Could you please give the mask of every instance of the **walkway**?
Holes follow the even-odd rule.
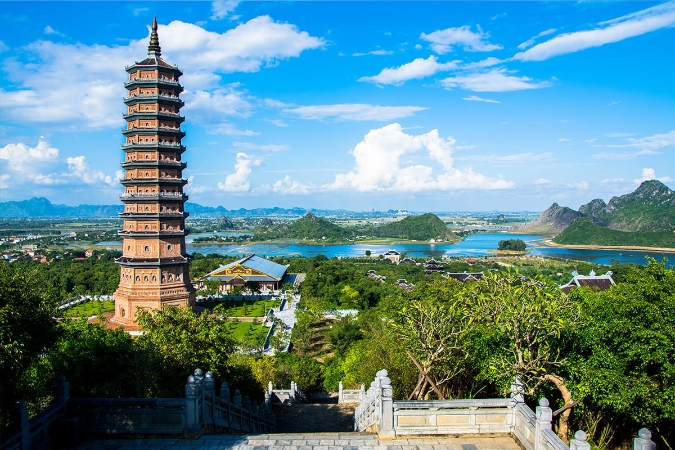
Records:
[[[388,440],[380,440],[375,434],[349,433],[317,433],[311,434],[234,435],[208,435],[195,440],[171,439],[112,439],[88,441],[79,446],[77,450],[230,450],[521,450],[513,438],[507,435],[494,437],[465,437],[457,438],[438,436]]]

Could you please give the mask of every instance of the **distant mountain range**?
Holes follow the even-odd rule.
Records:
[[[34,197],[29,200],[17,201],[11,201],[0,203],[0,218],[116,218],[123,209],[123,205],[86,205],[72,206],[52,204],[49,200],[43,197]],[[288,209],[276,207],[272,208],[264,208],[228,210],[222,206],[214,207],[203,206],[196,203],[186,202],[185,210],[189,212],[191,218],[224,217],[257,217],[270,215],[296,217],[304,215],[309,212],[322,215],[341,215],[354,214],[349,210],[308,210],[301,208],[292,208]]]
[[[514,226],[514,231],[521,233],[544,234],[556,234],[555,242],[563,244],[616,245],[642,245],[649,246],[648,241],[654,241],[653,245],[669,246],[670,238],[656,233],[672,233],[675,229],[675,192],[658,180],[649,180],[642,183],[634,192],[613,198],[607,203],[600,199],[595,199],[580,207],[578,211],[566,207],[562,207],[556,203],[540,214],[540,218],[526,224]],[[635,233],[642,233],[644,237],[638,238]]]

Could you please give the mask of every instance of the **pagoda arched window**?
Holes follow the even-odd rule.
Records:
[[[149,226],[147,225],[145,225],[145,230],[148,230],[149,228]]]
[[[171,250],[171,245],[169,245],[171,244],[167,245],[167,250]]]
[[[173,275],[171,274],[170,273],[168,278],[170,282],[171,281],[173,280]]]
[[[166,282],[166,277],[163,275],[162,275],[161,280],[162,284],[164,282]]]
[[[146,206],[145,209],[146,212],[149,212],[149,207]]]
[[[148,276],[144,276],[144,281],[147,282],[148,280]]]
[[[136,276],[136,277],[135,281],[140,282],[140,276]]]
[[[156,276],[153,275],[152,280],[154,282],[156,282]]]
[[[176,281],[180,281],[180,274],[176,274]]]
[[[144,250],[147,252],[149,251],[149,246],[145,246]]]
[[[121,308],[121,317],[125,318],[124,317],[126,316],[126,313],[124,308]]]

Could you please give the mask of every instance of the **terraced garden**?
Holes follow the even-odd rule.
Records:
[[[228,307],[225,313],[228,317],[263,317],[270,308],[278,308],[281,301],[277,299],[271,300],[240,300],[232,301],[228,300],[222,301],[211,300],[199,303],[200,306],[211,309],[220,304],[224,304]]]

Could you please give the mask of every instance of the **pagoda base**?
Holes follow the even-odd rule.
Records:
[[[162,310],[167,306],[183,307],[188,306],[194,309],[196,302],[195,295],[196,289],[172,289],[168,295],[156,292],[143,292],[142,295],[119,289],[114,293],[115,305],[115,309],[113,317],[110,320],[121,325],[136,325],[136,316],[139,309],[150,310]]]

